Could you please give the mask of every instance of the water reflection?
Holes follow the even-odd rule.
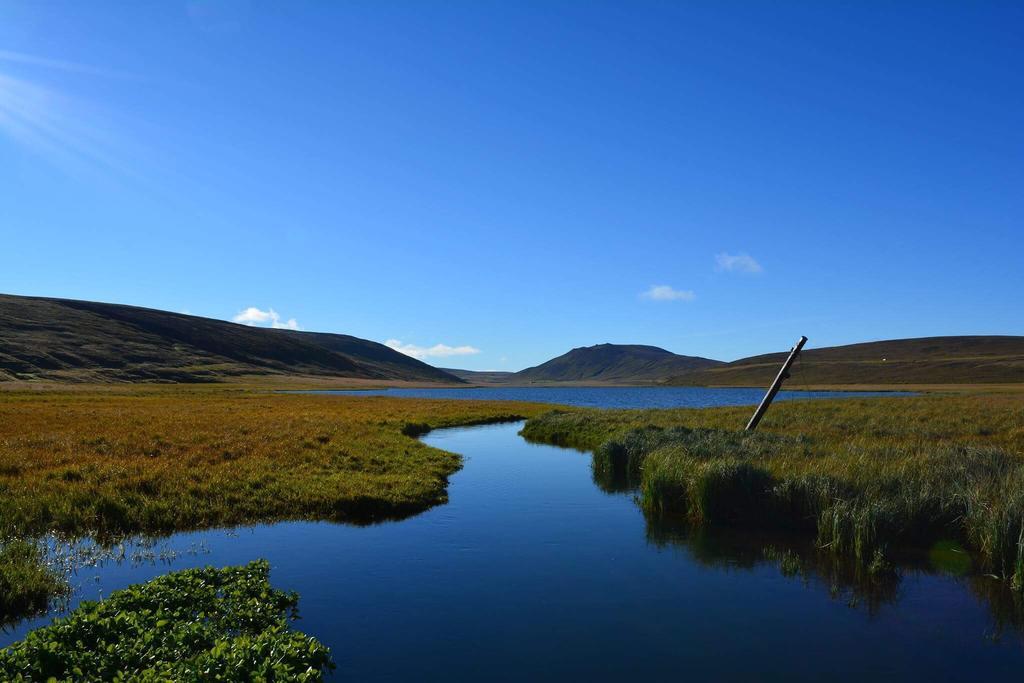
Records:
[[[663,516],[645,515],[647,541],[653,546],[679,552],[702,566],[722,571],[749,571],[769,565],[782,575],[801,582],[808,589],[853,608],[864,609],[870,615],[876,615],[887,606],[897,607],[901,595],[900,587],[907,576],[931,576],[961,582],[991,612],[992,622],[987,637],[997,640],[1009,635],[1024,644],[1024,600],[1019,592],[1012,590],[1008,582],[990,575],[973,572],[970,556],[956,541],[944,540],[929,549],[907,549],[892,555],[891,564],[882,571],[871,572],[865,565],[825,552],[813,541],[795,534],[697,527],[678,519],[667,519]],[[620,480],[612,486],[626,487],[618,491],[632,495],[635,491]],[[601,476],[602,490],[610,490]]]

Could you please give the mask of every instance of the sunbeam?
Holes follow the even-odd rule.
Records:
[[[88,103],[68,96],[51,87],[0,71],[0,134],[68,172],[79,174],[98,167],[133,176],[133,171],[114,150],[118,147],[109,118]],[[53,68],[63,68],[74,65],[46,60],[38,60]],[[0,60],[12,61],[8,52],[0,51]]]

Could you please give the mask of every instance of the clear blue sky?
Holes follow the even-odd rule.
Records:
[[[0,292],[122,302],[230,320],[250,306],[310,330],[334,331],[426,349],[441,344],[474,354],[425,357],[438,366],[518,370],[580,345],[608,342],[656,344],[677,352],[727,359],[786,348],[802,333],[818,346],[885,338],[970,333],[1024,334],[1024,7],[1021,3],[345,2],[1,2],[0,16]]]

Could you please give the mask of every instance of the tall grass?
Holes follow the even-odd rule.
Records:
[[[640,505],[650,518],[680,518],[695,526],[736,526],[799,531],[814,537],[821,552],[850,559],[873,572],[888,571],[887,555],[894,547],[925,546],[945,538],[957,538],[976,553],[984,569],[1024,591],[1024,398],[1012,395],[999,397],[936,397],[780,404],[760,432],[750,433],[721,427],[741,416],[736,410],[670,411],[552,412],[528,422],[523,432],[525,437],[545,442],[554,435],[561,444],[593,448],[595,480],[610,481],[612,487],[638,486]]]
[[[41,613],[45,611],[53,598],[67,592],[68,585],[63,575],[47,564],[44,551],[40,543],[23,539],[10,539],[0,543],[0,624],[9,620],[11,616],[19,616]]]

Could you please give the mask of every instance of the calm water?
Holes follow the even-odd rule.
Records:
[[[574,679],[617,680],[680,678],[730,680],[998,680],[1018,677],[1024,662],[1020,633],[997,622],[995,604],[981,595],[996,583],[982,578],[953,578],[926,566],[904,569],[899,582],[865,590],[841,571],[808,567],[804,576],[788,576],[763,556],[766,543],[713,535],[696,538],[648,525],[629,494],[606,494],[592,481],[588,455],[554,447],[527,444],[517,433],[521,423],[435,431],[424,438],[428,444],[465,455],[465,468],[450,479],[450,503],[405,520],[361,528],[327,523],[294,523],[176,535],[158,545],[156,553],[179,554],[172,562],[111,563],[79,573],[80,596],[92,597],[176,569],[207,564],[224,565],[269,558],[274,585],[301,592],[299,628],[327,642],[337,658],[339,679],[382,680]],[[4,645],[48,619],[39,619],[3,634]]]
[[[381,395],[399,397],[480,400],[506,400],[536,402],[586,407],[609,408],[658,408],[757,405],[766,390],[752,388],[657,387],[475,387],[468,388],[383,389],[371,390],[324,390],[295,393],[309,393],[347,395]],[[830,398],[846,398],[899,395],[910,395],[905,393],[804,391],[781,391],[775,400]]]

